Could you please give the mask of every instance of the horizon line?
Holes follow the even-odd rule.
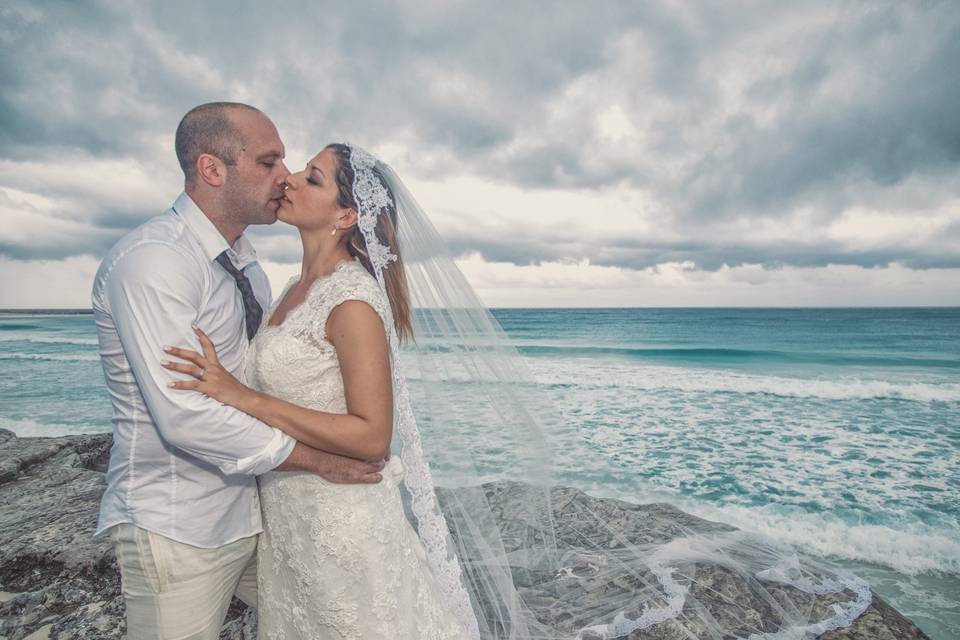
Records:
[[[838,310],[865,309],[960,309],[960,305],[818,305],[770,306],[750,305],[701,306],[677,305],[673,306],[516,306],[490,306],[485,308],[492,310],[618,310],[629,309],[652,310],[675,309],[714,309],[771,310],[834,309]],[[70,314],[93,315],[93,308],[55,307],[12,307],[8,308],[0,308],[0,315],[27,314]],[[428,309],[422,306],[414,309]]]

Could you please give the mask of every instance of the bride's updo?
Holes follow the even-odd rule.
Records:
[[[397,238],[397,214],[394,195],[380,171],[374,166],[373,172],[390,195],[390,203],[377,217],[375,232],[378,238],[398,258],[383,269],[384,284],[391,307],[396,331],[401,342],[413,338],[413,332],[408,289],[402,256]],[[353,194],[354,173],[350,158],[351,151],[349,146],[338,143],[333,143],[324,148],[335,151],[337,169],[335,177],[338,189],[338,205],[344,208],[352,208],[359,212],[359,208]],[[374,269],[366,250],[366,244],[359,226],[355,224],[346,234],[346,246],[351,255],[358,259],[370,274],[375,276]]]

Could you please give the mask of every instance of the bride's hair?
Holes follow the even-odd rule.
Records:
[[[397,213],[395,205],[395,197],[378,168],[374,167],[373,171],[377,178],[390,195],[390,203],[377,217],[375,232],[379,240],[398,258],[383,269],[384,284],[391,307],[396,331],[400,340],[404,341],[413,338],[413,332],[408,287],[401,253],[397,236]],[[351,151],[349,146],[337,142],[326,146],[336,154],[337,168],[335,177],[338,188],[338,204],[344,208],[351,208],[360,211],[353,193],[354,173],[350,158]],[[357,257],[369,273],[375,276],[374,269],[366,250],[366,244],[359,226],[355,225],[347,233],[346,241],[348,250],[352,256]]]

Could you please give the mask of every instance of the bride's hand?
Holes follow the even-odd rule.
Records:
[[[229,405],[242,409],[243,404],[254,392],[240,382],[221,366],[214,345],[204,332],[197,327],[193,327],[204,353],[200,354],[192,350],[175,347],[165,347],[164,352],[190,363],[163,361],[162,366],[169,370],[191,375],[193,380],[180,380],[169,383],[170,388],[198,391]]]

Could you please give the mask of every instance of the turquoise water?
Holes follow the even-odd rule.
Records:
[[[697,309],[499,310],[494,313],[528,359],[534,374],[572,427],[559,445],[562,481],[602,495],[637,501],[668,501],[699,515],[768,533],[803,550],[852,568],[935,639],[960,636],[960,308],[885,309]],[[110,407],[104,392],[92,316],[0,316],[0,424],[25,436],[109,431]]]

